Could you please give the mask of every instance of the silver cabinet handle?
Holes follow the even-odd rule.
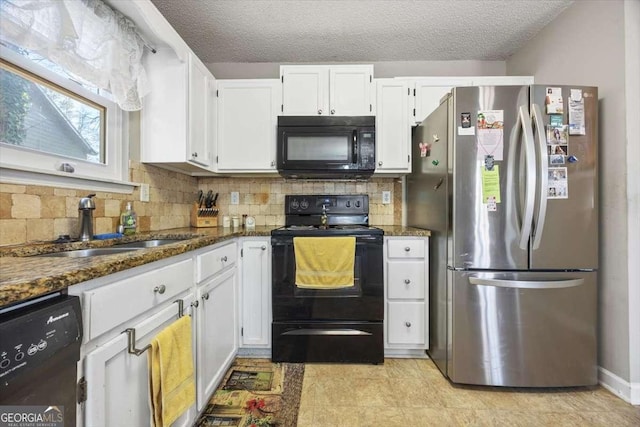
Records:
[[[209,298],[209,293],[205,293],[207,294],[203,294],[202,297],[203,300],[208,300]]]
[[[198,153],[197,152],[193,152],[195,153],[192,153],[192,157],[198,157]]]
[[[274,167],[275,165],[275,161],[271,161],[271,167]]]
[[[199,305],[199,301],[196,300],[192,302],[191,305],[192,307],[197,308]]]
[[[261,245],[261,250],[264,250],[262,251],[266,250],[266,246],[264,244],[262,247]]]
[[[410,284],[411,282],[411,280],[409,279],[405,279],[404,282],[406,284]]]
[[[154,293],[164,294],[166,290],[166,286],[164,285],[161,285],[157,286],[153,289]]]
[[[378,163],[379,166],[382,166],[383,164],[382,160],[381,162],[380,160]]]
[[[223,262],[227,262],[227,256],[223,256],[225,257],[221,257],[221,261]]]
[[[407,327],[411,327],[411,322],[407,322],[409,321],[405,322],[405,326]]]
[[[319,115],[323,114],[322,113],[322,109],[319,109],[318,112]]]
[[[543,289],[566,288],[584,285],[584,279],[553,280],[545,281],[521,280],[486,279],[475,277],[469,277],[469,283],[476,285],[493,286],[500,287],[522,289]]]
[[[408,252],[412,249],[410,247],[406,247],[404,248],[405,252]]]
[[[335,109],[332,109],[330,112],[332,115],[335,114]]]

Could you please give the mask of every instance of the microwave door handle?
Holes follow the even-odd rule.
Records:
[[[357,130],[353,130],[353,135],[352,154],[352,163],[357,164]]]

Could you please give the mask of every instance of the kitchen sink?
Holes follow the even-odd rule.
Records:
[[[164,245],[176,243],[181,241],[188,240],[186,239],[154,239],[152,240],[148,240],[132,242],[126,243],[118,244],[113,248],[133,248],[137,249],[146,248],[156,247]]]
[[[104,255],[112,255],[122,253],[131,252],[141,248],[124,248],[108,247],[106,248],[97,248],[81,249],[68,251],[64,251],[44,254],[36,255],[36,257],[69,257],[73,258],[90,257]]]

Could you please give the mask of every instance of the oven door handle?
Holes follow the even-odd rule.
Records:
[[[306,335],[339,336],[371,336],[372,333],[354,329],[296,329],[289,331],[285,332],[281,335],[292,335],[297,336],[302,335]]]

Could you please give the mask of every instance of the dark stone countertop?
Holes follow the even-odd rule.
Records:
[[[50,293],[64,290],[70,286],[93,279],[208,246],[237,237],[270,236],[273,226],[258,226],[253,230],[244,229],[206,228],[184,228],[137,234],[117,239],[119,243],[156,239],[186,239],[175,243],[118,254],[79,258],[55,257],[33,257],[35,255],[68,250],[107,247],[114,245],[114,240],[94,240],[90,242],[56,243],[37,243],[24,245],[0,247],[0,307],[24,301]],[[396,226],[380,226],[387,236],[430,236],[430,231],[408,227]]]

